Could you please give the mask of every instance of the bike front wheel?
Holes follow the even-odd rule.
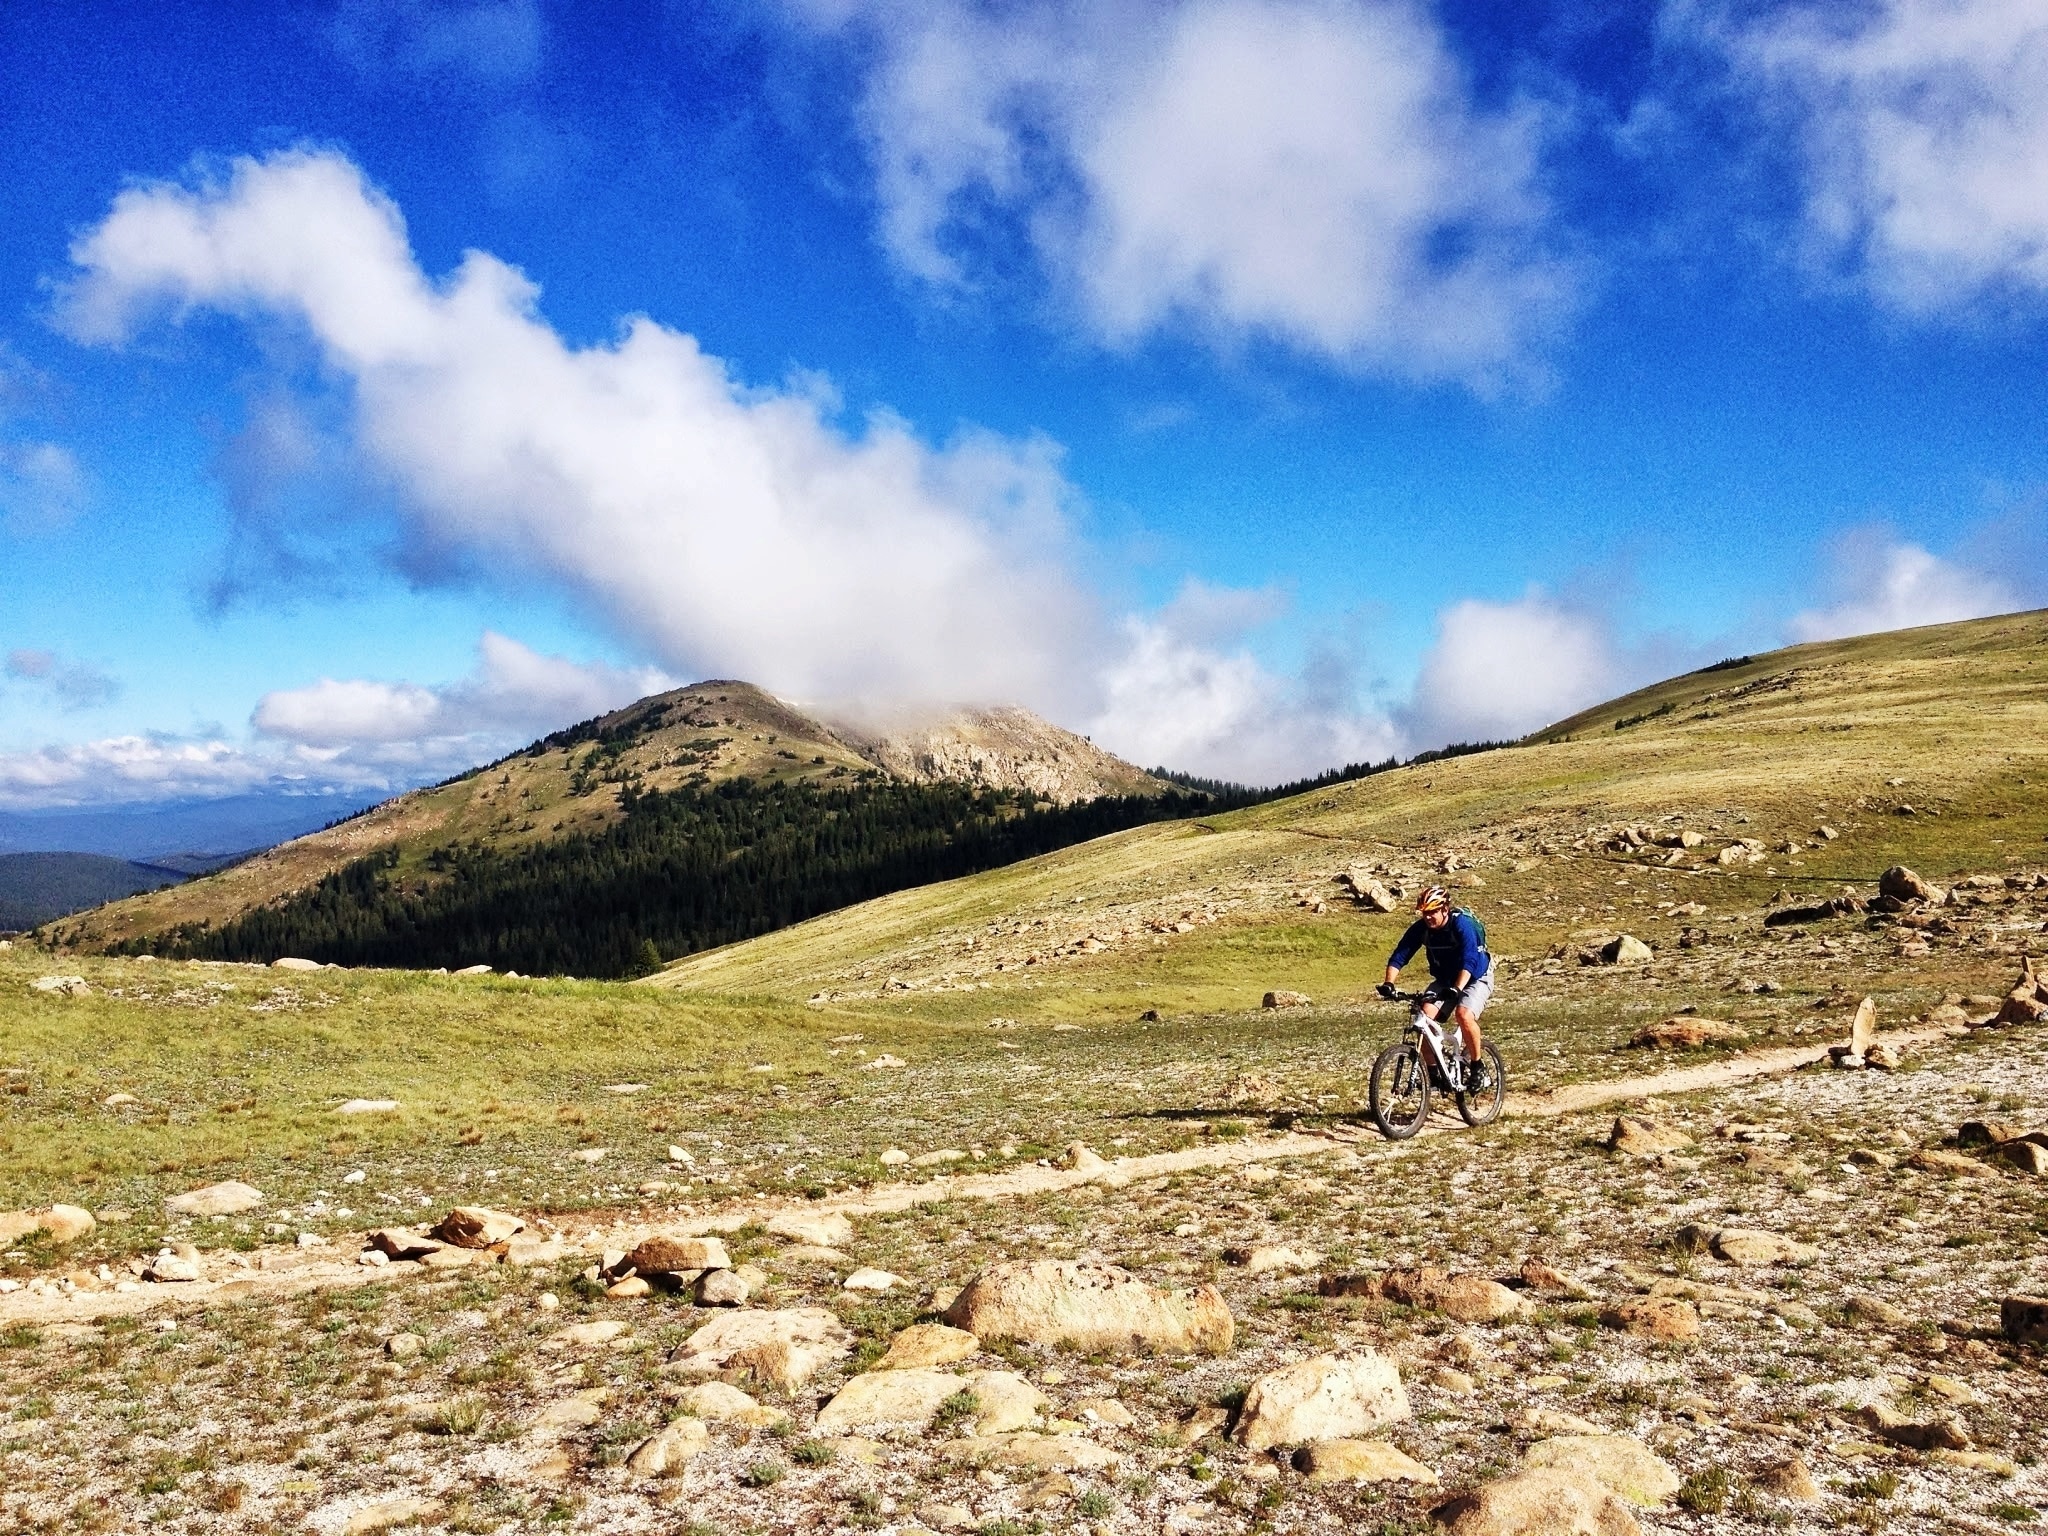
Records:
[[[1369,1102],[1372,1119],[1383,1135],[1392,1141],[1414,1136],[1429,1118],[1431,1092],[1429,1072],[1415,1043],[1401,1043],[1384,1050],[1373,1063],[1369,1081]]]
[[[1505,1069],[1502,1057],[1494,1044],[1488,1040],[1481,1046],[1487,1069],[1488,1086],[1478,1092],[1462,1091],[1457,1095],[1457,1106],[1462,1117],[1472,1127],[1484,1126],[1497,1119],[1502,1110],[1505,1094]]]

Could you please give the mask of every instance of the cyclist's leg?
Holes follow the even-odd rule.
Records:
[[[1481,1059],[1482,1037],[1479,1020],[1493,993],[1493,977],[1490,971],[1487,975],[1468,985],[1464,998],[1456,1012],[1456,1021],[1463,1038],[1467,1059],[1477,1062]]]

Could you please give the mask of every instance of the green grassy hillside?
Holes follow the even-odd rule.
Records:
[[[1201,821],[1141,828],[991,874],[903,893],[677,964],[649,982],[683,991],[889,1004],[923,1018],[965,1018],[1025,1010],[1075,1019],[1121,1017],[1146,1007],[1198,1012],[1249,1007],[1273,985],[1355,999],[1406,918],[1363,913],[1341,897],[1333,877],[1357,865],[1404,889],[1440,873],[1486,916],[1497,950],[1527,966],[1625,928],[1668,950],[1686,929],[1754,918],[1775,899],[1873,881],[1888,864],[1905,860],[1932,876],[2037,862],[2048,825],[2048,615],[2034,613],[1793,648],[1679,677],[1576,716],[1510,749],[1432,763]],[[1632,824],[1650,841],[1692,833],[1697,847],[1627,847],[1617,835]]]

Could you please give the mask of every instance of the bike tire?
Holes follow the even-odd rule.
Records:
[[[1376,1058],[1369,1077],[1369,1107],[1375,1125],[1388,1140],[1408,1139],[1418,1133],[1429,1117],[1431,1094],[1430,1075],[1415,1044],[1403,1043],[1389,1047]]]
[[[1492,1123],[1502,1112],[1506,1090],[1504,1062],[1496,1046],[1489,1041],[1482,1043],[1482,1051],[1490,1069],[1491,1083],[1488,1089],[1477,1094],[1460,1091],[1456,1097],[1459,1113],[1468,1125],[1476,1128]]]

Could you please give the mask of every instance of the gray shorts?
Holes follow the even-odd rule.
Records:
[[[1468,984],[1464,994],[1464,1005],[1470,1012],[1475,1021],[1479,1018],[1490,1001],[1494,987],[1494,973],[1490,968],[1486,975]],[[1433,985],[1428,992],[1437,996],[1442,990]]]

